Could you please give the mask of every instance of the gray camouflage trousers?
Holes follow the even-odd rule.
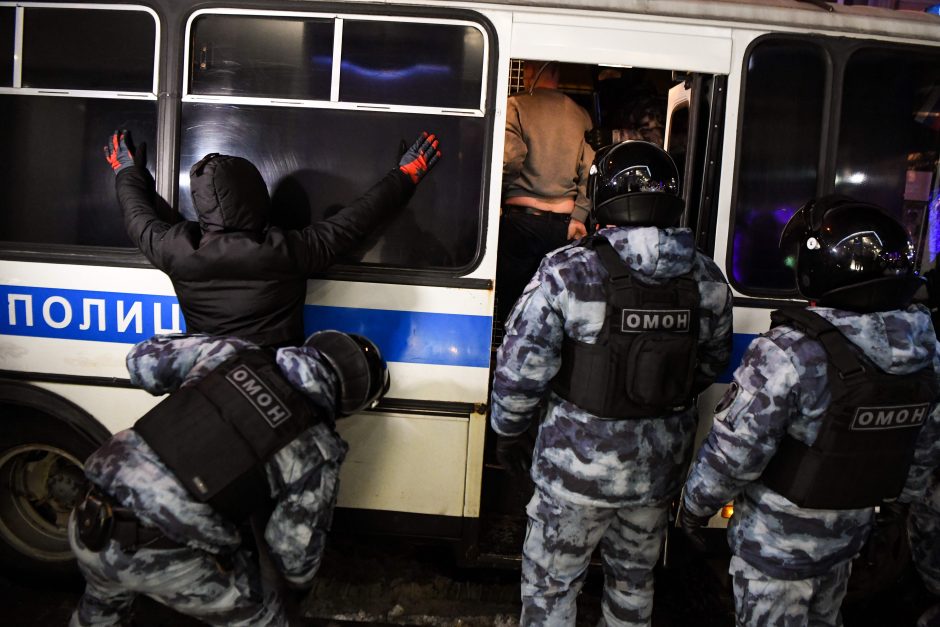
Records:
[[[919,503],[914,503],[911,508],[911,513],[908,527],[913,560],[925,586],[935,595],[940,595],[940,515],[931,508]]]
[[[242,626],[284,626],[288,624],[283,607],[275,596],[263,597],[259,568],[246,553],[238,552],[225,567],[212,554],[188,548],[154,550],[140,549],[133,553],[125,553],[114,540],[100,552],[89,551],[78,539],[74,514],[69,523],[69,540],[86,583],[86,589],[69,623],[70,627],[124,624],[130,617],[133,601],[138,594],[143,594],[179,612],[213,625]]]
[[[736,614],[736,626],[741,627],[811,627],[832,626],[837,627],[842,626],[841,605],[845,596],[851,568],[851,560],[836,566],[823,575],[799,580],[786,580],[770,577],[735,555],[731,559],[729,571],[733,578],[733,591]]]
[[[651,617],[654,585],[652,571],[658,560],[667,525],[667,506],[616,508],[600,508],[571,503],[553,497],[537,488],[527,507],[528,525],[523,551],[522,578],[522,607],[521,625],[575,625],[577,596],[583,584],[593,551],[599,544],[605,579],[602,603],[603,623],[612,626],[649,626]]]

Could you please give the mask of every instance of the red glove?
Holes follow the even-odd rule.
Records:
[[[402,155],[399,164],[399,169],[410,177],[416,186],[441,157],[441,153],[438,149],[439,143],[435,135],[423,132],[413,146]]]
[[[126,168],[137,164],[142,161],[144,152],[144,145],[141,146],[140,154],[135,156],[135,152],[133,148],[133,141],[131,137],[130,131],[122,129],[113,133],[104,149],[106,160],[112,168],[116,174]]]

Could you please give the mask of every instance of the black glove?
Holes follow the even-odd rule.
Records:
[[[710,515],[699,516],[692,513],[688,510],[683,501],[678,514],[678,524],[684,531],[689,533],[696,532],[703,527],[707,526],[708,522],[711,517]]]
[[[687,510],[683,501],[678,513],[678,523],[692,550],[699,553],[705,553],[707,546],[701,531],[708,523],[711,516],[700,516],[693,514]]]
[[[498,461],[511,475],[528,476],[531,467],[534,444],[527,431],[516,436],[497,435],[496,452]]]
[[[123,129],[113,133],[104,149],[106,159],[116,175],[124,169],[135,165],[146,168],[146,145],[142,143],[139,149],[135,149],[130,131]]]
[[[439,143],[435,135],[424,132],[411,147],[402,156],[399,162],[399,169],[410,177],[413,183],[417,185],[441,157],[441,153],[438,149]]]
[[[608,128],[598,127],[600,128],[593,128],[585,132],[584,135],[585,141],[596,151],[605,146],[607,146],[613,143],[612,131]]]

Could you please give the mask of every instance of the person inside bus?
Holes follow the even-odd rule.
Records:
[[[647,77],[647,72],[636,68],[618,68],[602,67],[596,76],[595,89],[599,103],[597,115],[597,125],[585,134],[585,138],[595,151],[609,145],[628,140],[640,140],[664,146],[667,101]]]
[[[283,230],[269,224],[270,200],[267,187],[257,168],[245,158],[210,153],[190,168],[190,186],[198,220],[172,223],[159,218],[154,181],[145,167],[145,151],[134,151],[129,131],[115,131],[105,148],[106,159],[116,174],[116,191],[129,237],[153,265],[170,276],[189,332],[234,336],[265,346],[299,345],[303,340],[303,306],[306,296],[306,280],[311,274],[325,270],[338,257],[358,245],[379,222],[404,205],[441,156],[436,135],[423,133],[390,172],[360,198],[324,220],[299,230]]]
[[[508,98],[503,162],[502,211],[500,218],[496,281],[497,318],[504,322],[520,294],[535,272],[543,256],[571,240],[586,235],[585,223],[591,209],[585,191],[594,152],[584,139],[584,134],[593,125],[587,112],[559,89],[560,67],[557,62],[525,61],[523,67],[524,91]]]
[[[737,624],[750,626],[785,624],[842,625],[841,610],[853,561],[871,534],[876,506],[883,516],[905,517],[905,504],[922,498],[932,471],[940,461],[940,409],[936,402],[940,388],[940,356],[928,309],[910,300],[922,282],[915,271],[913,247],[904,226],[879,207],[842,196],[825,196],[808,202],[796,212],[784,228],[780,244],[788,266],[794,269],[799,292],[811,305],[772,312],[772,328],[752,341],[715,411],[714,422],[690,471],[679,515],[680,526],[692,533],[733,498],[735,510],[728,529]]]
[[[670,502],[677,498],[691,454],[697,419],[694,396],[713,382],[729,363],[732,343],[732,295],[726,279],[713,261],[695,249],[692,230],[676,226],[683,211],[676,165],[662,149],[648,142],[628,141],[597,153],[589,186],[594,220],[602,227],[592,236],[547,255],[510,315],[502,345],[498,348],[491,404],[491,424],[497,435],[497,454],[504,467],[530,473],[536,490],[527,507],[528,526],[523,548],[521,625],[575,625],[577,598],[595,548],[599,546],[605,575],[602,611],[608,625],[650,625],[653,596],[653,572],[666,531]],[[547,413],[539,428],[533,455],[526,432],[546,400]]]
[[[389,388],[388,370],[377,348],[365,337],[325,330],[311,335],[302,346],[269,350],[238,338],[183,334],[158,336],[135,345],[126,358],[132,382],[155,395],[170,395],[128,429],[114,435],[85,461],[84,469],[92,487],[69,521],[69,540],[87,585],[69,625],[76,626],[128,624],[135,596],[141,594],[211,625],[287,626],[286,595],[262,591],[259,567],[240,524],[255,510],[275,505],[263,531],[263,542],[276,568],[298,594],[308,590],[320,564],[335,502],[339,472],[348,448],[335,429],[334,420],[373,405]]]

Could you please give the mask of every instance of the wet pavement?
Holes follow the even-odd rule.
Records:
[[[416,625],[512,627],[519,623],[519,571],[512,568],[459,568],[449,545],[419,544],[381,537],[339,536],[332,539],[315,585],[302,604],[303,619],[297,623],[305,627],[328,627],[353,624],[382,625]],[[730,627],[733,623],[723,558],[689,561],[674,560],[671,568],[657,570],[653,627]],[[0,595],[5,625],[65,625],[80,596],[81,582],[35,586],[0,578]],[[844,606],[845,627],[913,627],[920,612],[931,602],[913,572],[908,572],[894,588],[877,595],[854,599]],[[135,623],[137,627],[192,627],[200,624],[142,597],[136,602]],[[598,622],[602,577],[599,568],[592,568],[579,599],[578,627],[594,626]]]

